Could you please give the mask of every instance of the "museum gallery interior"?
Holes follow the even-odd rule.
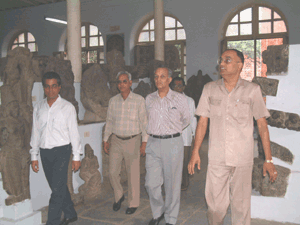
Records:
[[[267,119],[270,136],[272,154],[278,177],[274,184],[261,176],[264,154],[258,131],[254,127],[254,163],[252,177],[251,218],[285,223],[300,224],[300,152],[299,148],[300,144],[300,93],[299,89],[300,53],[300,0],[294,0],[143,0],[13,0],[0,2],[0,48],[1,52],[0,65],[0,173],[0,224],[8,225],[17,224],[42,224],[42,209],[48,206],[51,191],[43,172],[34,173],[30,166],[30,141],[33,106],[45,97],[42,82],[42,75],[52,70],[61,76],[62,84],[60,95],[73,104],[76,110],[83,152],[89,152],[89,156],[81,155],[81,161],[94,166],[73,174],[69,167],[68,186],[74,205],[82,210],[79,216],[79,221],[89,218],[83,213],[91,210],[91,202],[109,197],[112,190],[108,178],[108,156],[103,152],[102,141],[109,100],[118,93],[116,74],[120,71],[129,71],[132,76],[132,91],[144,97],[157,90],[154,84],[154,72],[157,67],[165,66],[173,70],[173,77],[182,77],[186,83],[185,94],[193,98],[197,106],[205,84],[220,78],[217,61],[225,49],[237,49],[243,52],[245,59],[241,77],[260,86],[268,110],[271,116]],[[109,216],[104,220],[95,218],[84,224],[141,224],[135,221],[134,213],[131,217],[121,216],[118,220]],[[200,224],[191,220],[192,216],[183,213],[179,215],[177,224]],[[180,210],[188,210],[193,202],[191,192],[183,193],[185,200]],[[142,209],[149,210],[150,204],[145,193],[145,205],[139,208],[137,216],[142,216]],[[141,157],[141,181],[145,175],[145,158]],[[206,208],[203,193],[193,194],[203,200],[203,216]],[[121,182],[126,181],[125,165],[122,165]],[[147,221],[152,218],[150,217],[140,221]]]

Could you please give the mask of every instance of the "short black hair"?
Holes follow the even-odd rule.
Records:
[[[238,54],[237,55],[240,59],[243,65],[244,63],[244,56],[242,52],[236,49],[226,49],[223,53],[227,51],[234,51]]]
[[[47,72],[43,75],[42,80],[42,84],[44,88],[45,84],[45,83],[47,79],[56,79],[57,81],[58,86],[61,86],[61,79],[59,75],[60,74],[55,73],[57,72],[49,71],[51,72]]]
[[[185,86],[185,82],[183,78],[181,77],[176,77],[174,78],[173,78],[170,84],[170,87],[173,88],[175,84],[175,81],[181,81],[183,86]]]

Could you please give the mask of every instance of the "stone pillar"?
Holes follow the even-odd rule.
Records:
[[[67,0],[67,54],[67,58],[71,61],[72,69],[72,70],[74,74],[74,81],[76,82],[81,82],[82,72],[81,50],[81,21],[80,4],[80,0]]]
[[[155,59],[157,60],[164,61],[164,44],[165,40],[164,27],[164,17],[163,0],[154,0],[154,22],[155,40],[154,44],[155,54]]]

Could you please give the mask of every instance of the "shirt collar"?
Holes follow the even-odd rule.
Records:
[[[240,86],[244,86],[244,79],[243,79],[240,77],[239,77],[237,82],[236,87]],[[217,85],[224,86],[225,88],[224,79],[222,78],[216,81]]]
[[[126,101],[128,99],[132,99],[133,97],[132,91],[130,91],[130,92],[126,99],[124,100],[121,94],[120,92],[119,95],[119,99],[123,100],[124,101]]]
[[[170,100],[171,100],[174,94],[174,93],[173,89],[172,91],[170,87],[169,90],[166,96],[165,97]],[[160,98],[158,91],[157,89],[156,93],[156,97]]]

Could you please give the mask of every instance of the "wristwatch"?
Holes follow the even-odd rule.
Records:
[[[271,160],[265,160],[266,163],[273,163],[273,162],[272,158]]]

